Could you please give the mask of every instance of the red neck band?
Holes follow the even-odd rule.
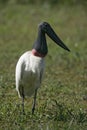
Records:
[[[38,50],[32,49],[32,53],[33,55],[38,57],[42,57],[42,58],[46,56],[40,53],[36,51]]]

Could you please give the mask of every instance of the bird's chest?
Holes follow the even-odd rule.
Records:
[[[30,60],[29,66],[26,67],[35,74],[40,73],[44,68],[45,67],[44,63],[44,59],[42,58],[31,55]]]
[[[28,81],[32,82],[35,81],[33,82],[37,81],[35,82],[39,81],[41,72],[44,70],[44,59],[34,56],[31,56],[29,61],[27,62],[26,63],[24,74],[24,79],[27,83],[27,81],[30,82]]]

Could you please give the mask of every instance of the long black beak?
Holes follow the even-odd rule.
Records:
[[[68,49],[68,48],[63,42],[57,35],[51,27],[50,25],[46,32],[49,37],[58,45],[64,49],[68,51],[70,51],[70,49]]]

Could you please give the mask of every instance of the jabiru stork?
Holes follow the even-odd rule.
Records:
[[[30,97],[31,96],[34,94],[34,99],[32,109],[32,114],[34,114],[35,107],[36,101],[37,91],[38,89],[41,85],[43,74],[45,66],[45,62],[44,59],[48,52],[48,49],[46,39],[46,34],[58,45],[64,49],[68,51],[71,51],[68,48],[63,42],[57,35],[52,28],[50,24],[46,22],[43,22],[39,24],[38,29],[38,35],[36,41],[35,41],[31,50],[32,51],[28,51],[23,54],[19,59],[16,66],[15,79],[16,77],[16,89],[18,93],[19,97],[23,98],[22,99],[22,110],[24,114],[24,100],[26,96]]]

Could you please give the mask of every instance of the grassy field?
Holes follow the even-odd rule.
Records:
[[[87,130],[87,9],[80,5],[76,6],[59,6],[52,8],[48,5],[44,4],[42,7],[37,6],[23,5],[16,5],[12,4],[14,5],[9,5],[4,7],[0,7],[0,130],[22,130],[26,129],[27,130],[31,129],[36,130]],[[42,21],[48,21],[52,25],[54,29],[64,42],[71,50],[70,54],[57,46],[47,37],[49,52],[46,58],[46,67],[44,79],[41,87],[38,92],[37,98],[37,102],[35,114],[32,117],[31,110],[33,97],[26,99],[25,104],[25,108],[26,114],[24,115],[21,114],[21,101],[18,97],[17,93],[15,89],[15,68],[18,58],[26,51],[31,49],[37,35],[37,25]]]

